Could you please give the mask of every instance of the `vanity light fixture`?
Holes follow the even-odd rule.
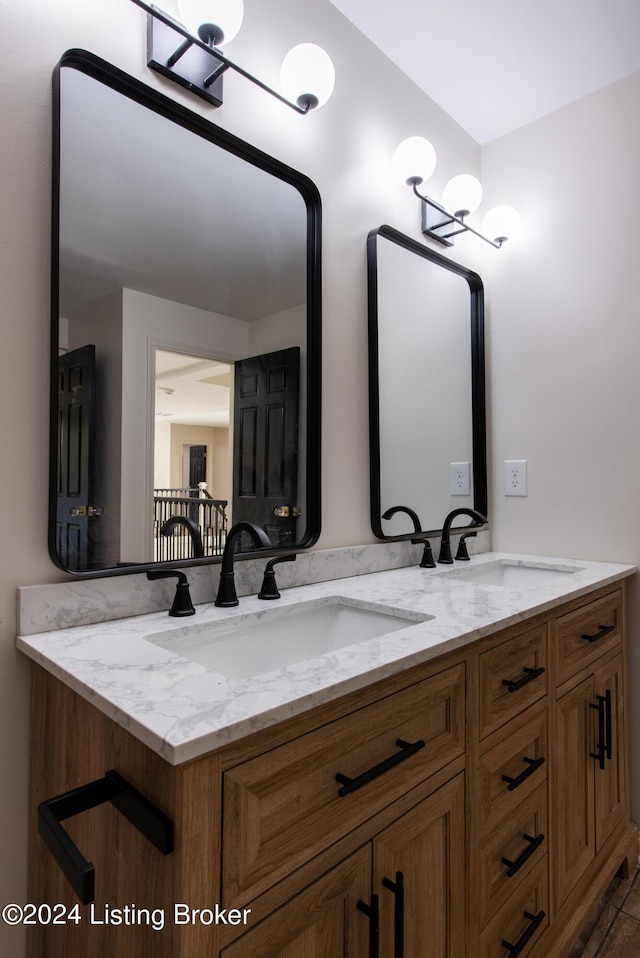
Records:
[[[467,232],[472,233],[496,248],[500,248],[507,239],[516,235],[520,217],[512,207],[498,206],[489,211],[483,223],[484,235],[465,222],[465,217],[477,209],[482,199],[482,187],[478,180],[469,174],[461,174],[452,178],[443,189],[442,205],[419,191],[417,187],[432,175],[436,164],[436,153],[431,143],[423,137],[411,137],[398,144],[392,159],[392,167],[397,178],[402,182],[412,187],[414,194],[421,200],[422,220],[422,232],[444,246],[453,246],[453,236]],[[447,211],[453,209],[453,213]]]
[[[178,9],[183,22],[174,19],[158,8],[141,0],[131,1],[147,12],[147,66],[179,84],[218,108],[223,102],[223,74],[228,70],[238,73],[298,113],[305,114],[327,102],[333,90],[335,76],[332,61],[326,52],[314,44],[302,44],[290,51],[283,62],[281,78],[285,95],[276,91],[230,60],[221,50],[221,46],[231,40],[240,28],[243,16],[243,0],[178,0]]]

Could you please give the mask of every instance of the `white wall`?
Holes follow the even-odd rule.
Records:
[[[324,405],[323,410],[323,531],[319,546],[324,548],[373,541],[369,526],[365,238],[370,229],[385,222],[418,236],[418,210],[409,190],[392,182],[388,164],[393,148],[403,137],[422,132],[433,140],[440,158],[432,186],[437,192],[454,172],[479,172],[479,150],[476,144],[349,24],[326,0],[307,0],[302,18],[298,0],[246,0],[244,29],[228,53],[267,81],[277,86],[281,58],[294,43],[314,39],[332,53],[338,79],[333,99],[317,113],[302,118],[237,76],[226,76],[225,105],[217,112],[147,70],[145,63],[145,16],[130,0],[68,0],[56,5],[44,0],[0,0],[0,20],[3,32],[3,78],[0,90],[0,188],[2,192],[2,230],[0,234],[0,411],[3,448],[17,467],[0,471],[1,574],[0,624],[0,902],[26,901],[26,816],[35,814],[27,799],[28,755],[29,666],[15,649],[15,587],[63,579],[47,556],[48,441],[51,70],[65,48],[85,47],[312,177],[323,198]],[[0,924],[0,953],[21,958],[23,932]],[[176,14],[175,4],[166,1],[167,12]]]
[[[487,256],[483,275],[490,292],[489,336],[493,462],[493,545],[500,549],[640,563],[640,312],[637,289],[640,264],[640,192],[636,184],[640,167],[640,72],[483,148],[483,181],[487,191],[518,207],[523,217],[523,239],[496,257]],[[640,616],[640,588],[633,579],[630,586],[632,768],[634,816],[640,822],[640,767],[634,746],[640,739],[640,650],[636,639]],[[502,487],[503,459],[528,459],[528,498],[504,498]]]

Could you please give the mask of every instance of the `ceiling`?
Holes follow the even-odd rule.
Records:
[[[640,0],[470,0],[394,0],[393,4],[379,0],[330,0],[347,18],[469,133],[481,145],[626,76],[640,70]]]

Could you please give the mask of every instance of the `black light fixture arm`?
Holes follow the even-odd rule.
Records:
[[[133,3],[145,11],[152,17],[177,33],[184,39],[167,61],[167,67],[172,68],[192,46],[197,46],[216,60],[218,64],[203,82],[204,86],[209,87],[224,72],[230,69],[246,78],[254,84],[300,114],[307,114],[313,106],[312,102],[306,102],[302,106],[289,100],[222,54],[219,49],[215,48],[194,36],[180,23],[155,6],[147,3],[143,0],[132,0]]]
[[[418,184],[414,179],[411,183],[414,194],[429,207],[441,213],[446,219],[432,227],[427,231],[430,236],[444,245],[451,245],[448,241],[451,237],[468,231],[472,233],[487,243],[495,248],[501,248],[504,238],[499,238],[494,241],[485,236],[466,223],[462,217],[449,212],[439,204],[425,195],[419,192],[417,188]],[[445,234],[439,234],[434,231],[451,224],[457,224],[461,228]]]

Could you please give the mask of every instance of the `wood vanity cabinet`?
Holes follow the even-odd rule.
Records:
[[[164,908],[166,928],[75,925],[31,928],[29,956],[51,958],[80,954],[89,958],[505,958],[516,955],[551,958],[565,956],[616,870],[637,861],[637,836],[629,821],[625,692],[624,583],[576,599],[512,627],[252,735],[184,765],[171,766],[41,668],[34,666],[32,777],[32,809],[42,800],[116,769],[175,821],[176,851],[164,858],[109,807],[69,820],[69,833],[96,867],[96,906]],[[30,894],[34,901],[74,903],[74,896],[34,828],[31,845]],[[175,901],[200,909],[220,904],[248,922],[176,925],[171,919]]]

